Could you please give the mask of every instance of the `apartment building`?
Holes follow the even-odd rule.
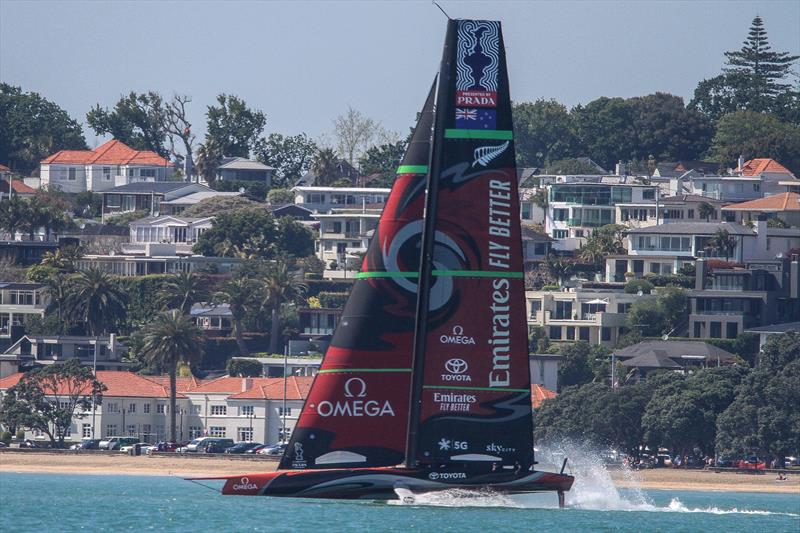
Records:
[[[38,283],[27,283],[5,282],[0,281],[0,339],[10,339],[12,335],[12,327],[17,326],[22,326],[26,316],[36,316],[43,317],[50,300],[46,286]]]
[[[791,226],[800,227],[800,193],[794,192],[784,192],[749,201],[727,205],[722,208],[723,218],[727,221],[743,224],[754,223],[760,220],[779,219]]]
[[[129,364],[122,360],[127,351],[127,347],[116,339],[115,334],[105,336],[96,337],[86,336],[52,335],[27,335],[23,336],[15,342],[0,355],[0,378],[17,372],[21,372],[36,366],[40,366],[63,363],[71,359],[78,358],[83,364],[105,370],[120,370],[128,368]]]
[[[212,227],[213,217],[153,216],[134,221],[129,224],[130,233],[129,242],[122,246],[122,251],[127,254],[144,254],[148,244],[175,244],[175,254],[192,255],[192,248],[202,233]]]
[[[345,265],[352,269],[360,266],[362,254],[366,252],[371,238],[378,224],[383,206],[378,207],[374,205],[358,209],[332,209],[326,213],[316,213],[311,216],[319,222],[319,230],[317,240],[317,256],[328,265],[332,262],[337,263],[337,267],[341,268]]]
[[[328,213],[333,209],[362,209],[369,205],[381,210],[390,192],[389,188],[336,187],[296,186],[292,190],[295,196],[295,204],[316,213]]]
[[[690,303],[689,330],[692,338],[721,338],[734,339],[746,329],[800,320],[800,264],[796,256],[792,259],[783,258],[772,260],[746,261],[742,267],[711,268],[707,259],[699,257],[696,263],[696,275],[695,288],[689,292]]]

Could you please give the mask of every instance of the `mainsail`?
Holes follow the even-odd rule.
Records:
[[[493,21],[453,20],[449,22],[436,99],[436,116],[430,165],[416,333],[407,465],[469,461],[491,461],[528,467],[533,461],[532,421],[519,206],[508,79],[500,23]]]
[[[423,213],[433,117],[434,88],[431,88],[406,153],[397,171],[397,176],[343,312],[342,318],[332,339],[280,465],[280,469],[299,469],[382,466],[395,465],[403,461],[405,451],[417,293]]]

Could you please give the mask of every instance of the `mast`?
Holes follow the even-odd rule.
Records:
[[[434,110],[435,115],[426,182],[426,193],[423,231],[422,235],[420,267],[412,365],[411,388],[405,462],[407,468],[417,467],[418,433],[420,419],[423,384],[425,350],[427,341],[428,317],[435,236],[435,226],[438,191],[438,176],[441,171],[442,158],[439,157],[442,146],[439,137],[446,126],[448,93],[450,82],[450,59],[452,55],[450,49],[455,41],[457,21],[449,20],[438,80]]]

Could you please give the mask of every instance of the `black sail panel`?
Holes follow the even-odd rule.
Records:
[[[419,403],[412,402],[412,410],[419,409],[415,441],[409,448],[418,463],[439,463],[453,461],[484,461],[529,466],[533,459],[532,422],[521,237],[511,107],[506,61],[499,21],[455,20],[449,21],[436,104],[436,122],[427,208],[432,216],[424,237],[431,247],[422,269],[424,278],[420,282],[429,300],[418,325],[414,375],[422,378],[414,387]]]
[[[280,469],[386,466],[398,464],[404,460],[411,375],[413,333],[415,318],[424,197],[432,126],[434,93],[431,89],[377,226],[337,328],[312,387],[281,463]]]

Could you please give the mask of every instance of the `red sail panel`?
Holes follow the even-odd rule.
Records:
[[[428,310],[424,328],[425,340],[421,361],[424,366],[416,456],[423,464],[453,461],[491,461],[528,466],[533,461],[532,420],[519,205],[508,81],[500,24],[493,21],[450,21],[437,98],[437,117],[430,179],[435,181],[433,247]]]
[[[433,89],[431,89],[371,242],[339,323],[295,428],[279,468],[296,469],[395,465],[403,461],[405,453],[419,264],[419,245],[421,236],[425,188],[433,115]]]

